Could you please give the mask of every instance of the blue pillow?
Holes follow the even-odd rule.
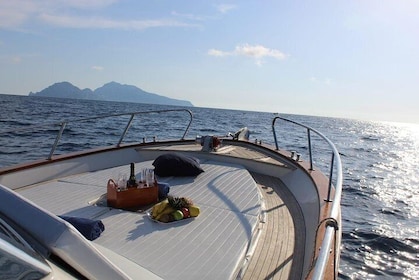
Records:
[[[158,182],[158,194],[159,200],[163,200],[163,199],[167,198],[168,194],[170,190],[170,185],[168,183]]]
[[[101,220],[93,220],[85,218],[78,217],[62,216],[58,216],[61,218],[65,220],[71,224],[87,239],[91,241],[92,241],[98,238],[105,229],[105,228]]]
[[[154,160],[153,165],[156,169],[154,171],[156,175],[163,177],[174,176],[196,176],[205,171],[200,167],[199,161],[195,158],[178,153],[167,153],[162,155],[161,155]]]

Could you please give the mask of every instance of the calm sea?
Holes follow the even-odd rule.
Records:
[[[341,154],[344,170],[344,179],[342,203],[343,229],[342,251],[340,265],[340,279],[419,279],[419,177],[418,173],[419,159],[419,125],[360,121],[354,120],[295,115],[280,115],[303,123],[319,130],[334,142]],[[60,99],[22,96],[0,95],[0,131],[44,123],[49,123],[113,113],[120,113],[162,109],[177,107],[126,103]],[[251,139],[273,144],[272,123],[273,114],[269,113],[203,108],[188,108],[193,112],[194,118],[188,138],[193,138],[197,135],[225,135],[247,125],[251,132]],[[47,156],[56,135],[57,128],[52,125],[46,129],[35,132],[24,132],[0,135],[0,167],[24,161]],[[116,143],[122,130],[125,118],[101,121],[88,121],[67,127],[57,153],[61,153],[87,147]],[[181,137],[188,115],[176,113],[162,119],[151,116],[140,118],[134,122],[127,136],[127,142],[148,139],[159,135],[168,136],[174,131]],[[284,124],[277,124],[277,133],[281,149],[296,150],[307,160],[306,131]],[[316,166],[322,169],[331,160],[324,144],[314,137],[313,146],[318,151],[313,154]],[[105,142],[98,143],[94,142],[93,138],[99,138]],[[287,141],[283,135],[291,134]]]

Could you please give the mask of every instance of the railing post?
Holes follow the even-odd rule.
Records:
[[[274,139],[276,150],[279,150],[279,148],[277,140],[276,132],[275,127],[275,123],[278,118],[279,117],[275,117],[272,122],[272,128]]]
[[[192,124],[193,116],[192,112],[190,110],[186,110],[188,113],[190,117],[190,120],[188,125],[184,132],[183,136],[182,136],[181,140],[185,140],[185,138],[189,131],[191,124]]]
[[[311,129],[307,128],[308,141],[309,153],[310,169],[310,170],[314,170],[313,167],[312,151],[311,140],[311,135],[310,130]]]
[[[117,144],[117,147],[119,147],[125,137],[128,130],[131,125],[133,119],[135,115],[133,114],[131,114],[130,120],[128,122]]]
[[[60,130],[56,137],[55,141],[51,149],[50,153],[48,157],[48,160],[51,160],[57,146],[62,136],[64,130],[67,124],[67,122],[62,122],[61,125]]]
[[[332,185],[332,181],[334,165],[334,156],[335,156],[333,152],[332,154],[331,165],[329,179],[328,191],[327,198],[325,201],[327,202],[331,202],[330,198]]]

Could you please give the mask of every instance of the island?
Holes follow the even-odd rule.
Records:
[[[94,90],[88,88],[84,89],[80,89],[69,82],[62,82],[56,83],[36,93],[30,91],[29,96],[51,97],[60,98],[82,99],[93,100],[128,102],[151,104],[183,106],[190,107],[194,105],[190,101],[175,99],[152,93],[147,92],[135,86],[122,84],[115,82],[110,82]]]

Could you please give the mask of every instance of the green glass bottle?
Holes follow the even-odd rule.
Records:
[[[133,188],[138,186],[135,174],[135,167],[134,163],[131,163],[130,166],[130,176],[127,182],[127,188]]]

